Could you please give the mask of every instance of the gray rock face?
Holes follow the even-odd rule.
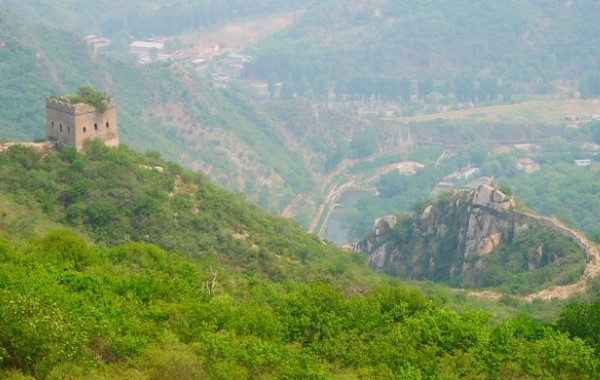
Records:
[[[374,227],[375,235],[378,236],[383,235],[387,233],[394,228],[397,222],[397,217],[394,215],[389,215],[382,217],[375,220]]]
[[[388,217],[378,219],[375,224],[375,235],[355,244],[354,251],[366,253],[369,265],[378,271],[413,279],[450,280],[460,275],[467,276],[476,269],[481,269],[481,259],[495,250],[507,239],[511,239],[515,229],[528,228],[524,225],[520,225],[520,219],[514,209],[514,201],[503,193],[483,184],[474,191],[457,191],[426,207],[421,215],[413,215],[411,234],[408,238],[400,242],[393,229],[397,219]]]

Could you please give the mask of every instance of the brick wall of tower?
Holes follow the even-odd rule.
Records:
[[[116,115],[116,109],[113,103],[110,104],[105,112],[100,112],[94,107],[83,103],[71,104],[68,101],[55,98],[48,98],[46,102],[47,120],[47,137],[63,145],[74,147],[81,151],[84,141],[88,139],[100,139],[108,146],[116,146],[119,144]]]

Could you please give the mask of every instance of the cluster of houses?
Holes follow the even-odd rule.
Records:
[[[194,67],[201,67],[207,64],[208,59],[213,55],[219,53],[219,44],[206,44],[202,46],[178,50],[169,53],[165,48],[165,43],[168,39],[164,37],[158,37],[150,40],[142,41],[134,41],[129,46],[129,53],[136,55],[138,64],[146,64],[155,61],[163,62],[172,61],[182,63]]]
[[[138,64],[145,64],[153,62],[173,62],[181,64],[189,68],[199,71],[206,70],[209,66],[209,62],[213,62],[210,66],[210,71],[214,84],[221,87],[226,87],[228,81],[232,78],[240,78],[243,72],[244,66],[248,63],[252,61],[253,57],[228,51],[221,51],[219,44],[207,43],[201,46],[170,51],[166,47],[166,43],[170,38],[163,36],[159,36],[154,38],[146,40],[138,40],[131,43],[128,50],[130,54],[134,55]],[[90,35],[84,38],[88,44],[92,47],[95,53],[105,53],[108,47],[112,45],[112,41],[105,37],[94,35]]]
[[[222,52],[217,44],[206,44],[202,46],[177,50],[173,52],[169,52],[165,50],[165,46],[166,38],[156,38],[148,41],[135,41],[129,45],[129,53],[136,55],[138,64],[146,64],[154,61],[165,62],[175,62],[198,71],[203,71],[209,68],[209,62],[213,62],[211,65],[211,76],[215,85],[221,87],[226,87],[229,80],[233,78],[237,78],[241,77],[244,67],[248,63],[252,60],[251,56],[241,54],[233,53],[229,51]]]

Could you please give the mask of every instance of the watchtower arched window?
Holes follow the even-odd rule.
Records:
[[[94,128],[97,132],[98,128],[98,124],[96,123],[94,123]]]
[[[53,121],[52,120],[51,125],[51,126],[53,130],[55,126],[55,122]]]
[[[88,130],[87,129],[86,127],[83,127],[83,131],[84,133]]]
[[[109,128],[110,127],[109,122],[106,122],[106,128]]]
[[[63,130],[63,127],[62,123],[59,123],[59,130],[62,134]]]
[[[70,126],[67,127],[67,132],[70,133]]]

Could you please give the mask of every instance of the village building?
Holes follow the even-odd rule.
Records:
[[[583,167],[589,167],[591,164],[591,159],[577,159],[573,161],[576,166]]]
[[[502,145],[500,146],[494,147],[494,149],[493,150],[495,154],[504,154],[512,152],[513,148],[507,145]]]
[[[521,151],[527,153],[537,153],[541,151],[542,150],[542,146],[537,144],[529,143],[525,143],[521,144],[514,144],[513,146],[516,150]]]
[[[524,158],[522,158],[516,161],[516,168],[519,170],[524,172],[528,174],[538,171],[541,167],[540,164],[539,164],[532,159],[528,157]]]
[[[89,35],[85,37],[86,42],[91,46],[94,52],[95,53],[111,45],[113,43],[110,39],[100,36],[93,35]]]
[[[158,55],[164,53],[164,43],[160,42],[142,41],[135,41],[130,44],[129,49],[130,53],[137,54],[148,55],[155,51]]]

